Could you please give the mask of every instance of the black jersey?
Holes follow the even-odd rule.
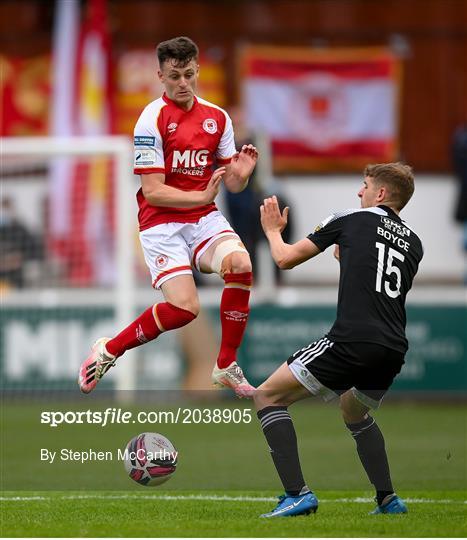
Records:
[[[381,206],[362,209],[352,209],[336,213],[324,220],[308,238],[322,251],[331,245],[338,244],[340,257],[340,275],[337,314],[336,320],[328,335],[329,339],[338,342],[366,342],[377,343],[405,353],[408,347],[405,331],[406,320],[405,301],[407,293],[410,289],[423,253],[421,241],[411,228],[395,213],[388,206]]]

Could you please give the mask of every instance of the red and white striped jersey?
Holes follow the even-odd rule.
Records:
[[[216,161],[219,165],[228,164],[235,153],[234,135],[231,119],[223,109],[200,98],[195,97],[193,106],[189,112],[185,111],[165,95],[150,103],[143,111],[136,124],[134,132],[134,148],[135,152],[134,169],[135,174],[160,173],[165,174],[165,184],[184,191],[203,191],[212,175],[213,166]],[[160,207],[148,205],[140,188],[137,194],[139,209],[138,215],[140,230],[144,230],[159,224],[171,222],[195,222],[217,208],[214,203],[207,205],[189,208]]]

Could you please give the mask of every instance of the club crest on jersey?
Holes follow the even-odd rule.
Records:
[[[166,267],[168,263],[168,258],[166,255],[162,254],[158,254],[155,259],[155,264],[158,269],[162,269]]]
[[[205,119],[203,123],[203,128],[207,133],[211,134],[215,134],[217,131],[217,122],[213,119]]]
[[[167,128],[168,133],[174,133],[176,130],[178,126],[178,124],[174,122],[173,122],[169,124]]]

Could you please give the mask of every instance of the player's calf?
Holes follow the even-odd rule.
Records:
[[[220,307],[220,313],[222,333],[221,345],[217,361],[217,366],[221,369],[225,368],[236,361],[237,351],[240,346],[246,327],[249,314],[249,303],[250,291],[252,283],[252,272],[248,272],[240,274],[230,273],[224,275],[225,287],[222,295]]]
[[[168,302],[153,305],[146,310],[134,321],[114,338],[101,338],[93,345],[91,354],[80,367],[78,383],[82,392],[87,393],[91,392],[102,377],[115,363],[116,359],[127,351],[154,339],[164,332],[184,326],[193,320],[197,316],[189,311],[173,305]]]
[[[182,327],[192,321],[197,316],[190,311],[176,306],[168,302],[164,302],[153,305],[144,312],[126,328],[106,344],[108,352],[118,357],[123,355],[126,351],[146,343],[155,339],[163,332]]]
[[[212,374],[213,384],[232,388],[239,397],[252,397],[255,389],[250,385],[236,361],[238,348],[239,348],[245,331],[249,313],[249,299],[252,280],[252,272],[247,272],[240,274],[231,273],[224,274],[225,286],[221,300],[220,313],[222,332],[221,345],[217,361]]]

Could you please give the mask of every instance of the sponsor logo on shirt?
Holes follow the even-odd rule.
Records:
[[[155,150],[151,149],[135,149],[135,167],[146,167],[155,165]]]
[[[134,146],[154,146],[155,144],[155,137],[149,136],[135,136],[134,139]]]
[[[209,150],[186,150],[182,152],[177,150],[173,152],[171,173],[175,173],[184,174],[194,176],[203,176],[208,162]]]
[[[395,221],[387,217],[383,216],[381,216],[381,222],[383,223],[384,227],[392,232],[402,236],[410,236],[411,231],[410,230],[410,229]]]
[[[175,132],[178,126],[178,124],[174,122],[173,122],[169,124],[167,128],[168,133],[172,133]]]
[[[203,128],[207,133],[211,134],[215,134],[217,131],[217,123],[214,119],[208,118],[210,119],[205,119],[203,123]]]

